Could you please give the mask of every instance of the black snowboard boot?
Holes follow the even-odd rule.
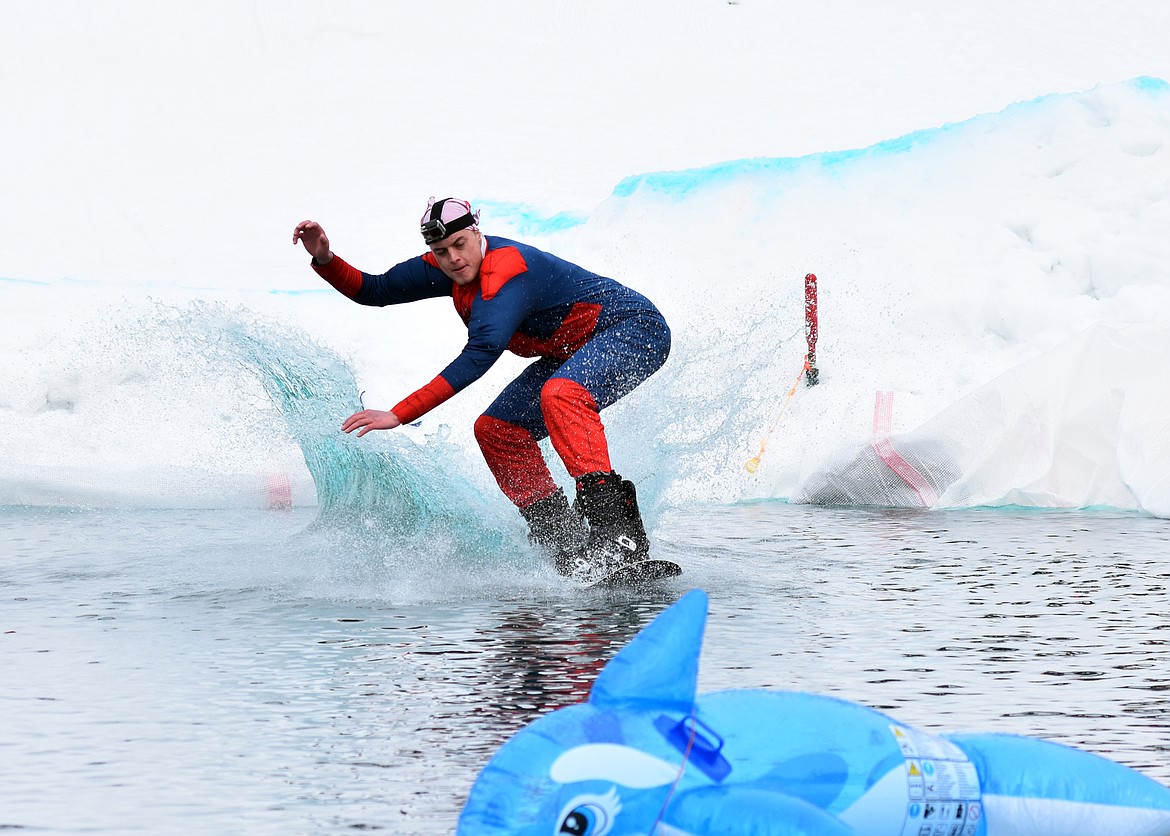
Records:
[[[585,558],[595,571],[607,574],[626,564],[649,558],[649,542],[637,503],[635,486],[614,472],[586,474],[577,480],[577,505],[591,526],[585,548]]]
[[[529,537],[530,542],[542,548],[553,558],[555,567],[560,574],[569,575],[576,566],[584,551],[587,533],[586,525],[580,513],[569,505],[564,492],[558,488],[555,493],[526,508],[518,509],[529,525],[530,532]]]

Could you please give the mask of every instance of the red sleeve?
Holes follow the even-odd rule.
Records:
[[[362,273],[339,257],[335,255],[326,265],[319,265],[312,259],[312,266],[315,272],[340,292],[351,299],[355,298],[360,291],[363,283]]]
[[[391,410],[403,424],[409,424],[447,400],[455,394],[455,390],[451,386],[440,374],[423,387],[403,400]]]

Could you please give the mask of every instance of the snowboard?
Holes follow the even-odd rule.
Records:
[[[677,576],[682,573],[681,567],[672,561],[653,558],[646,559],[624,564],[610,572],[592,580],[584,584],[584,588],[635,588],[650,585],[656,582]]]

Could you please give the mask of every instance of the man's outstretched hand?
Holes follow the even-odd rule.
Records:
[[[317,264],[324,265],[332,259],[329,240],[322,227],[316,221],[306,220],[298,224],[294,229],[293,238],[294,245],[299,241],[314,259]]]
[[[342,430],[348,434],[357,428],[357,437],[361,437],[371,430],[377,430],[392,429],[400,426],[401,422],[392,411],[385,411],[366,409],[352,415],[342,424]]]

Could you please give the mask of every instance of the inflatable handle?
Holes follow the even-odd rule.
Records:
[[[692,714],[675,723],[667,716],[661,715],[653,723],[666,740],[685,756],[688,762],[692,763],[713,781],[722,782],[732,770],[730,763],[722,756],[721,751],[724,741],[716,732]]]

